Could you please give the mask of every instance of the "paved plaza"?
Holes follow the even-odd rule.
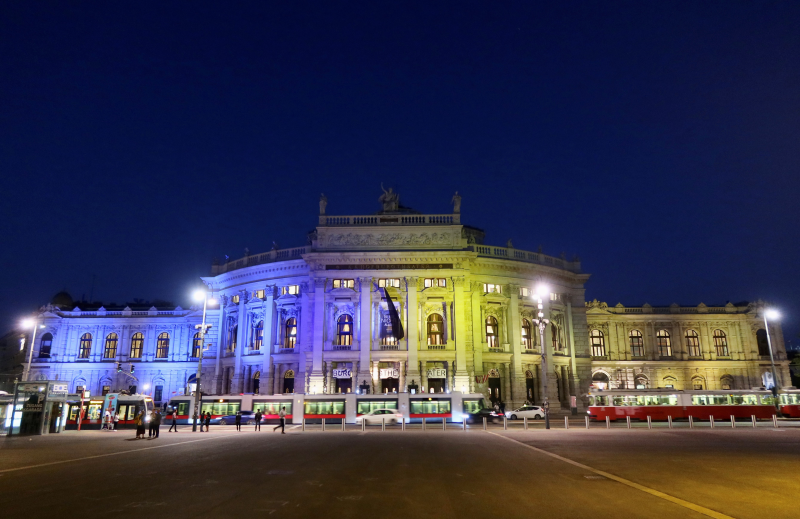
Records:
[[[304,431],[292,425],[283,436],[264,426],[263,432],[237,431],[232,427],[213,427],[210,433],[192,433],[184,426],[179,434],[163,432],[157,440],[133,440],[134,431],[66,433],[58,435],[0,439],[0,509],[5,517],[260,517],[378,517],[451,518],[490,517],[624,517],[647,518],[680,517],[792,518],[800,516],[796,491],[800,460],[800,429],[783,427],[674,429],[618,428],[531,430],[476,427],[467,431],[437,428],[381,431],[381,427],[320,430],[319,424]]]

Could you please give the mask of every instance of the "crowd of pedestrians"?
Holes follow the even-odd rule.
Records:
[[[161,422],[164,417],[159,409],[155,409],[148,414],[143,410],[138,413],[135,418],[136,430],[136,439],[144,439],[145,431],[145,423],[148,427],[148,439],[154,439],[159,438],[160,428]],[[211,420],[212,416],[210,412],[201,412],[198,419],[200,427],[200,432],[209,432]],[[103,422],[103,429],[116,430],[119,419],[118,413],[112,417],[107,410],[107,416]],[[170,427],[168,432],[178,432],[177,415],[177,409],[172,409],[167,416],[171,421]],[[287,414],[283,406],[279,412],[279,423],[273,430],[281,429],[281,434],[285,434],[285,420]],[[259,408],[255,414],[255,426],[254,431],[261,432],[261,421],[264,415]],[[241,431],[242,419],[241,410],[235,414],[235,425],[237,431]]]

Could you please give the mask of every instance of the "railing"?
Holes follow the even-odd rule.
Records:
[[[610,313],[619,314],[722,314],[743,313],[748,311],[748,307],[737,307],[732,305],[726,306],[706,307],[702,306],[694,307],[681,307],[677,306],[653,307],[646,305],[642,307],[625,307],[621,306],[609,307],[607,309]]]
[[[430,344],[428,345],[427,346],[427,350],[444,350],[446,349],[446,345],[444,344],[432,345],[434,344]]]
[[[259,254],[249,255],[239,259],[226,262],[225,264],[212,266],[212,274],[216,275],[251,266],[256,265],[301,258],[303,254],[310,252],[311,246],[304,246],[288,249],[279,249]]]
[[[372,226],[423,225],[456,225],[460,224],[460,214],[416,215],[396,215],[387,214],[383,215],[373,215],[365,216],[353,215],[337,216],[319,215],[319,226],[360,226],[367,225]]]
[[[482,245],[473,245],[468,247],[479,255],[477,256],[505,259],[511,259],[531,263],[535,263],[554,267],[578,273],[581,271],[580,260],[568,261],[561,258],[557,258],[539,253],[520,250],[512,248]]]
[[[350,345],[332,345],[332,351],[350,351],[353,347]]]

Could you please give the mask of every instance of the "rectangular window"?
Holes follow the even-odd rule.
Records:
[[[502,289],[501,285],[497,284],[490,284],[484,283],[484,292],[487,293],[498,293],[498,294],[502,293]]]
[[[561,294],[557,293],[550,293],[550,300],[553,301],[561,301]]]
[[[265,290],[261,289],[263,290],[258,290],[253,292],[253,297],[261,299],[264,299],[265,295]]]
[[[369,413],[377,409],[397,409],[397,400],[359,400],[357,403],[357,414],[360,415]]]
[[[355,279],[333,279],[333,289],[340,288],[347,288],[354,289],[355,285]]]
[[[289,285],[281,288],[281,294],[284,295],[295,295],[299,294],[299,285]]]
[[[292,415],[292,401],[255,401],[253,404],[253,412],[261,411],[265,416],[278,417],[280,411],[282,407],[285,408],[286,416]]]
[[[529,297],[530,293],[530,289],[526,287],[520,287],[519,290],[519,297]]]
[[[110,386],[104,385],[102,388],[102,395],[104,396],[110,392]]]
[[[381,287],[389,287],[400,288],[400,280],[398,279],[379,279],[378,282],[378,286]]]
[[[224,401],[222,402],[203,402],[201,408],[201,412],[210,412],[212,416],[225,416],[234,415],[241,410],[241,402],[230,402]]]
[[[345,415],[345,400],[337,400],[335,401],[304,401],[304,415]]]
[[[424,288],[439,287],[446,287],[446,278],[424,278]]]
[[[163,393],[163,386],[158,385],[156,387],[155,385],[154,395],[154,399],[153,397],[154,402],[161,402]]]

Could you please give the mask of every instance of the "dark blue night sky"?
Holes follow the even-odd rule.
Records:
[[[3,2],[0,6],[0,216],[2,220],[0,322],[3,331],[64,287],[77,299],[90,294],[104,302],[163,299],[185,306],[199,275],[208,275],[213,258],[269,250],[274,239],[281,247],[301,246],[315,225],[320,191],[327,194],[329,214],[367,214],[379,210],[380,182],[399,190],[403,204],[428,213],[450,212],[453,191],[463,195],[463,222],[486,229],[488,243],[503,245],[511,237],[516,248],[579,256],[590,278],[586,297],[627,305],[720,304],[763,298],[783,310],[786,338],[799,343],[800,279],[796,272],[800,250],[800,3],[796,2],[347,2],[252,2],[232,8],[229,3]]]

